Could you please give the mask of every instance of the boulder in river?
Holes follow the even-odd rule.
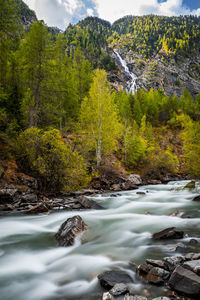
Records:
[[[196,196],[193,200],[193,201],[198,202],[200,202],[200,195]]]
[[[174,239],[180,239],[184,237],[184,232],[176,229],[175,227],[170,227],[172,228],[168,228],[157,233],[153,234],[152,238],[156,240]]]
[[[133,283],[133,279],[125,272],[120,270],[114,270],[110,271],[106,271],[103,273],[98,275],[99,283],[100,281],[101,286],[107,290],[109,290],[113,288],[116,284],[120,284],[122,283],[124,284]]]
[[[190,189],[190,190],[195,188],[196,184],[195,181],[191,181],[185,185],[183,189]]]
[[[189,270],[182,266],[178,266],[174,271],[171,276],[168,283],[171,288],[178,292],[180,292],[190,296],[195,297],[200,296],[200,276],[199,276],[190,270]]]
[[[71,246],[73,245],[76,238],[81,235],[84,231],[88,229],[88,227],[86,223],[84,222],[80,216],[74,216],[74,217],[67,219],[61,226],[59,230],[56,234],[55,237],[59,244],[59,246],[68,247],[66,246]]]
[[[88,199],[88,198],[84,196],[81,196],[76,199],[81,205],[84,209],[97,209],[95,210],[105,209],[100,205],[96,203],[96,202],[91,199]]]

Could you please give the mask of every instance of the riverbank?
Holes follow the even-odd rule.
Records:
[[[111,171],[109,172],[104,171],[100,173],[98,177],[93,177],[88,188],[84,190],[65,193],[57,192],[45,192],[40,190],[37,179],[29,176],[23,173],[19,172],[15,163],[7,162],[6,169],[0,181],[0,211],[10,212],[11,211],[21,212],[29,214],[48,213],[54,210],[71,210],[94,209],[96,204],[97,209],[98,205],[83,196],[91,196],[108,191],[118,192],[138,189],[140,186],[149,185],[149,184],[153,185],[165,183],[175,180],[176,181],[189,178],[188,176],[180,175],[168,175],[142,178],[137,174],[119,174]]]

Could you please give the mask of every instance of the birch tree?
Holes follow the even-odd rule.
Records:
[[[99,167],[102,161],[103,156],[114,151],[117,145],[117,139],[120,135],[121,127],[118,118],[117,109],[114,103],[114,95],[112,94],[110,85],[107,80],[107,76],[105,71],[97,69],[89,92],[89,96],[84,99],[81,106],[81,121],[82,127],[87,135],[87,142],[91,142],[91,149],[95,149],[96,157],[97,167]]]

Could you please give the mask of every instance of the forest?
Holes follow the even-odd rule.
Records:
[[[6,1],[0,0],[1,19],[0,30],[0,148],[1,160],[15,161],[22,171],[38,179],[42,189],[67,191],[80,189],[86,187],[103,166],[111,167],[107,162],[113,160],[112,168],[130,173],[136,170],[144,176],[157,176],[161,174],[189,174],[195,177],[200,177],[200,94],[193,97],[187,89],[183,89],[181,97],[167,96],[163,90],[151,90],[138,89],[135,94],[114,90],[107,78],[107,71],[120,70],[110,54],[112,47],[123,45],[148,57],[163,47],[168,55],[172,53],[185,56],[191,55],[199,48],[200,18],[191,16],[175,18],[153,16],[137,17],[126,17],[117,21],[111,26],[109,22],[96,18],[87,18],[76,25],[69,25],[64,33],[58,33],[58,30],[50,30],[43,21],[36,21],[25,30],[21,20],[26,7],[20,10],[18,1],[10,0]]]

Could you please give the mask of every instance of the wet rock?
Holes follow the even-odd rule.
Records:
[[[200,253],[189,253],[184,256],[184,261],[199,260],[200,258]]]
[[[21,197],[21,201],[30,202],[28,203],[33,203],[38,201],[38,199],[37,195],[32,193],[33,194],[25,194],[22,196]]]
[[[171,272],[178,266],[182,263],[184,262],[184,257],[182,256],[173,256],[171,257],[167,257],[163,258],[164,264],[165,264],[165,268],[166,268]]]
[[[147,300],[147,298],[142,296],[137,295],[131,296],[130,294],[126,294],[124,298],[124,300]]]
[[[155,179],[149,179],[148,181],[147,179],[147,184],[150,185],[155,185],[162,184],[161,180],[155,180],[157,179],[153,180]]]
[[[138,189],[138,185],[137,185],[132,182],[128,180],[127,181],[121,184],[122,191],[123,190],[133,190]]]
[[[152,300],[170,300],[170,298],[164,296],[164,297],[153,298]]]
[[[191,201],[200,202],[200,195],[198,196],[197,196]]]
[[[176,217],[185,218],[189,218],[189,216],[184,213],[184,212],[179,210],[175,210],[175,211],[169,213],[168,216]]]
[[[127,285],[126,285],[123,283],[118,283],[120,284],[115,284],[113,288],[109,291],[111,295],[112,294],[114,296],[119,296],[127,293],[128,292],[128,288]]]
[[[190,296],[200,296],[200,276],[199,276],[193,272],[181,266],[180,266],[175,269],[170,278],[168,283],[171,288],[178,292],[180,292]]]
[[[144,192],[138,191],[140,192],[136,192],[136,194],[141,195],[146,195],[146,193]]]
[[[102,300],[114,300],[114,297],[108,292],[106,293],[104,293],[103,296]]]
[[[61,226],[55,236],[55,237],[59,244],[59,246],[68,247],[66,246],[71,246],[73,245],[76,238],[86,230],[88,229],[88,227],[86,223],[84,222],[80,216],[74,216],[74,217],[67,219]]]
[[[158,260],[146,259],[146,263],[151,265],[155,267],[163,268],[164,269],[165,268],[165,264],[162,260]]]
[[[148,264],[142,264],[137,267],[137,271],[139,275],[139,276],[143,277],[144,275],[148,274],[153,267],[152,265]]]
[[[162,284],[169,278],[170,274],[169,272],[161,268],[157,267],[153,267],[148,273],[145,279],[151,283],[160,285],[161,284]]]
[[[192,260],[194,261],[189,261],[184,263],[183,266],[183,268],[190,270],[198,275],[200,275],[200,260]]]
[[[121,284],[121,283],[125,284],[129,283],[133,283],[133,279],[125,272],[120,270],[114,270],[112,271],[107,271],[99,275],[98,276],[99,281],[102,287],[108,290],[112,289],[116,284]]]
[[[141,185],[142,184],[142,180],[140,176],[141,175],[136,174],[132,174],[126,179],[129,181],[133,184],[136,185]]]
[[[81,205],[83,208],[88,209],[97,209],[95,210],[105,209],[100,205],[98,204],[94,201],[83,196],[80,196],[80,197],[76,199]]]
[[[175,248],[175,251],[183,254],[189,253],[191,251],[182,243],[178,243]]]
[[[27,208],[29,209],[25,212],[28,214],[34,214],[43,213],[47,213],[49,210],[46,204],[44,203],[40,203],[34,206],[30,206],[32,207],[28,206],[31,208]]]
[[[191,181],[185,185],[183,189],[194,189],[196,185],[195,182],[196,181]]]
[[[191,239],[188,244],[191,245],[199,244],[197,243],[199,242],[195,239]]]
[[[156,240],[174,239],[180,239],[184,237],[184,232],[176,229],[175,227],[171,227],[173,228],[168,228],[157,233],[153,234],[152,238]]]

